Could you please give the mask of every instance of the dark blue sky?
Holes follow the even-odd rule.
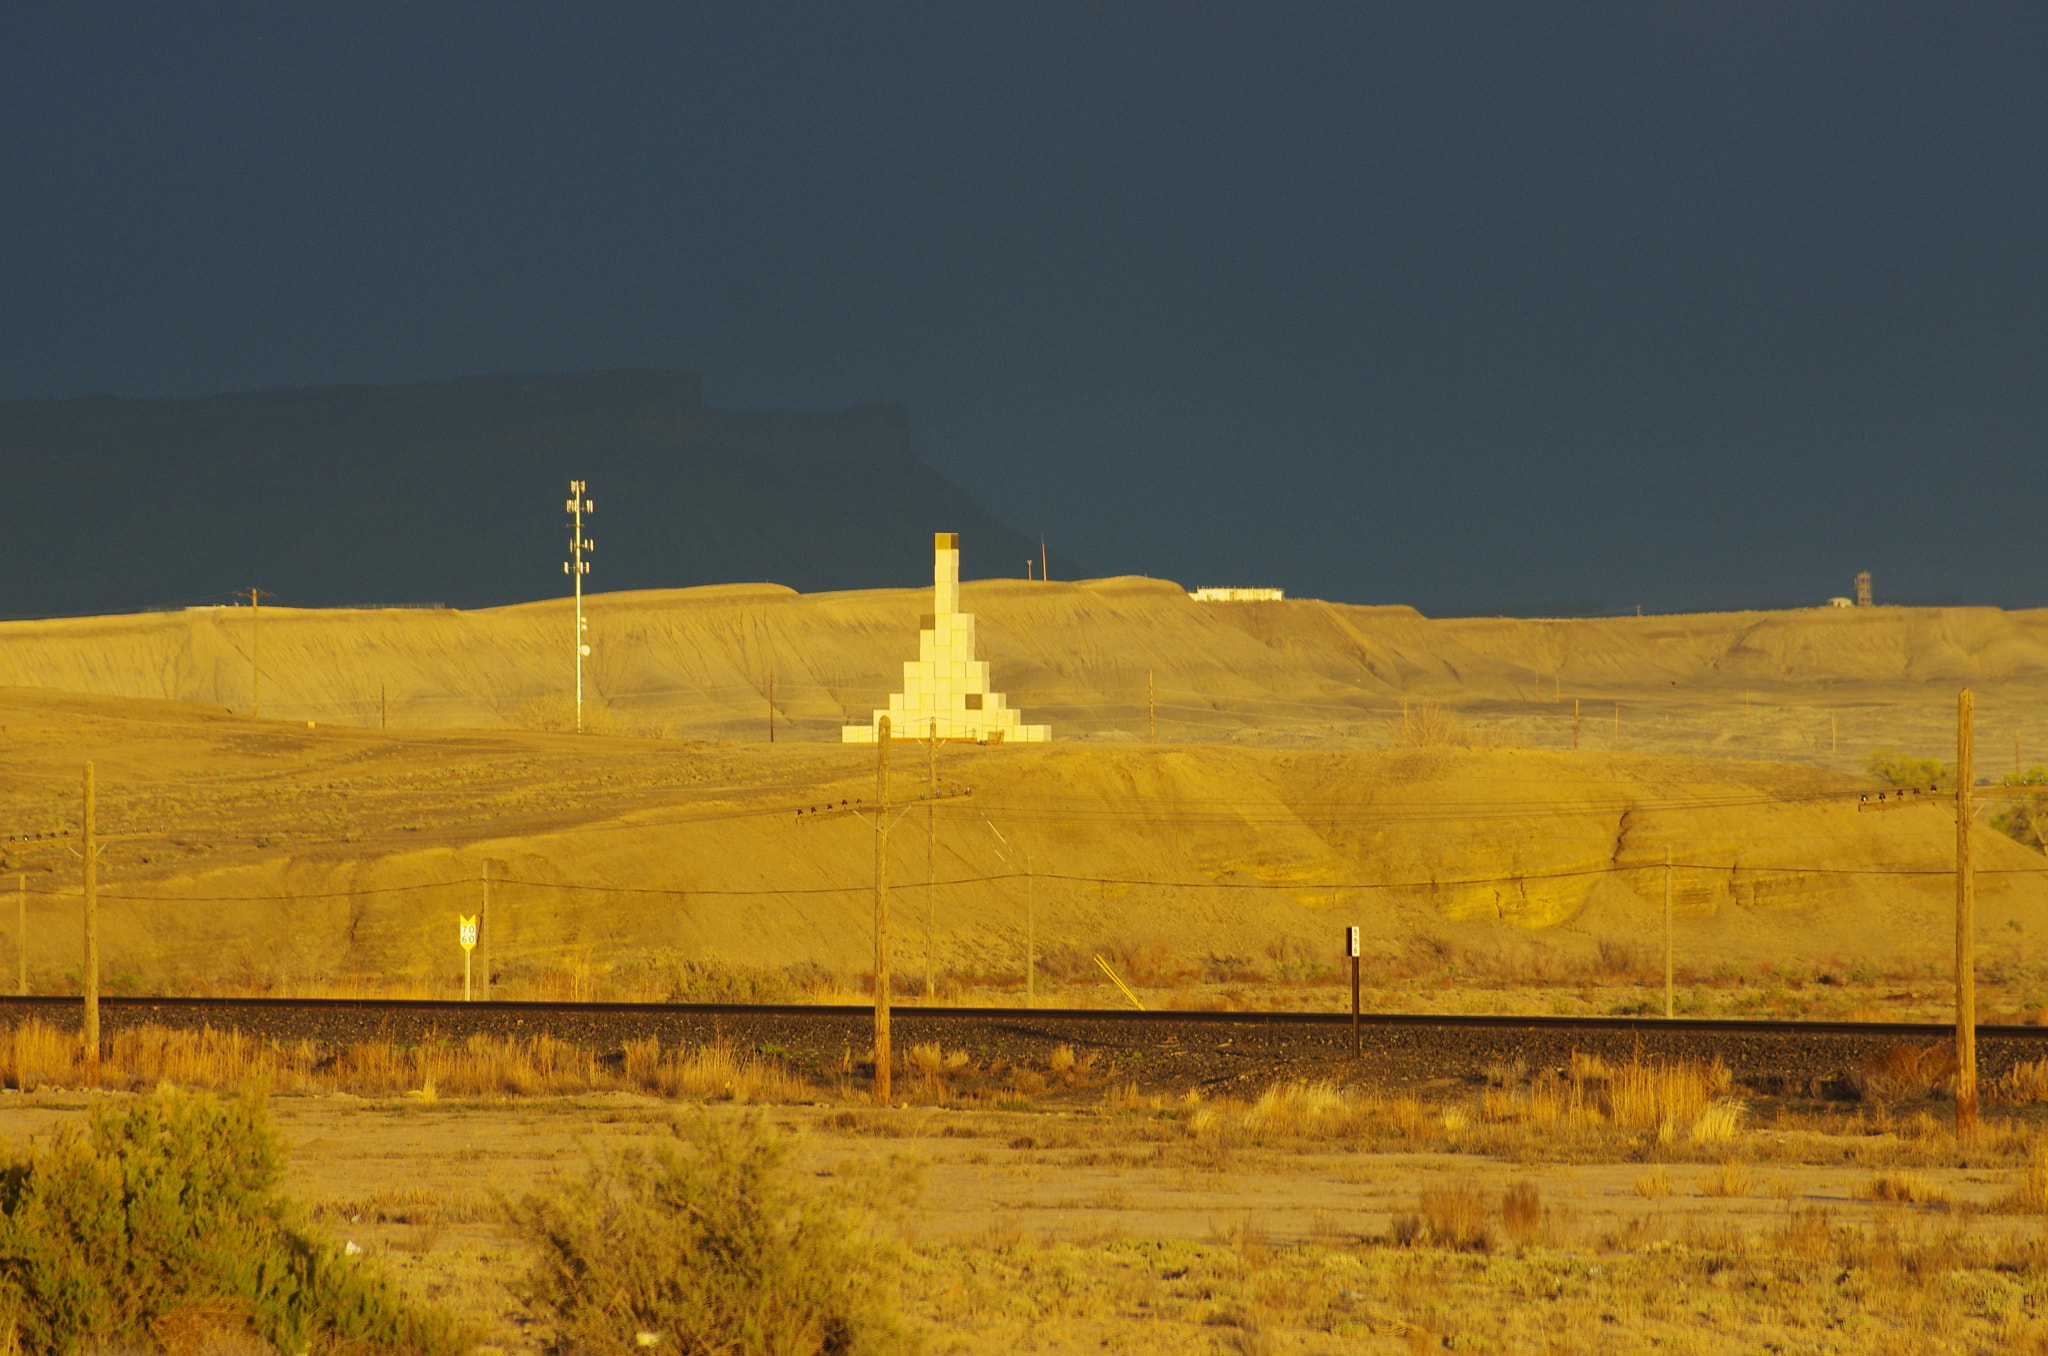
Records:
[[[0,398],[178,394],[495,372],[686,366],[729,408],[905,403],[921,455],[1004,517],[1094,568],[1454,611],[1573,601],[1649,611],[1821,600],[1872,568],[1881,598],[2047,605],[2048,6],[1634,3],[1613,6],[896,6],[7,6],[0,24]]]

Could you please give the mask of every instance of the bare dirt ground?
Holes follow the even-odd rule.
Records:
[[[1205,1133],[1191,1104],[1116,1106],[1109,1102],[1062,1111],[713,1107],[711,1116],[763,1115],[797,1141],[797,1171],[825,1189],[856,1187],[903,1207],[879,1227],[901,1242],[901,1307],[934,1351],[1202,1351],[1637,1350],[1676,1339],[1694,1350],[2014,1350],[2041,1339],[2042,1279],[2014,1268],[2041,1248],[2041,1216],[1992,1213],[2022,1171],[1990,1149],[1972,1157],[1929,1129],[1909,1143],[1898,1133],[1757,1130],[1709,1155],[1677,1149],[1675,1163],[1631,1145],[1625,1161],[1563,1161],[1534,1142],[1520,1156],[1408,1151],[1366,1141]],[[686,1109],[628,1093],[593,1098],[499,1104],[281,1097],[272,1106],[292,1150],[288,1192],[313,1207],[320,1228],[363,1249],[416,1295],[453,1308],[486,1333],[486,1351],[540,1351],[548,1330],[504,1288],[526,1261],[494,1205],[580,1171],[589,1158],[658,1135]],[[0,1096],[0,1136],[41,1139],[84,1114],[75,1095]],[[1398,1239],[1429,1216],[1431,1199],[1476,1202],[1484,1243]],[[1923,1202],[1871,1202],[1872,1184],[1903,1153]],[[1503,1213],[1512,1192],[1535,1206]]]

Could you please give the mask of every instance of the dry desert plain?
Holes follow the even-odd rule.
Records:
[[[1366,930],[1369,1007],[1409,1011],[1578,1013],[1661,1011],[1664,860],[1671,855],[1680,1007],[1699,1015],[1945,1018],[1954,819],[1937,804],[1861,813],[1859,764],[1876,747],[1950,758],[1956,688],[1977,690],[1981,771],[2048,747],[2048,613],[1889,608],[1583,621],[1427,620],[1409,610],[1314,603],[1196,604],[1167,583],[1129,580],[967,585],[998,685],[1057,741],[1037,748],[896,745],[893,798],[942,782],[973,790],[906,819],[892,836],[897,983],[957,1003],[1016,1003],[1030,921],[1041,1004],[1113,1005],[1091,957],[1112,958],[1150,1006],[1340,1008],[1337,927]],[[597,1075],[524,1098],[488,1081],[353,1090],[341,1066],[311,1066],[272,1099],[295,1149],[294,1186],[333,1228],[515,1350],[548,1338],[500,1287],[521,1257],[483,1191],[517,1192],[703,1102],[729,1120],[757,1101],[796,1137],[806,1181],[910,1208],[876,1215],[908,1317],[938,1350],[1640,1350],[1658,1340],[1702,1350],[2027,1350],[2048,1288],[2032,1085],[2002,1086],[1977,1144],[1947,1136],[1938,1066],[1874,1070],[1858,1102],[1822,1105],[1762,1097],[1696,1068],[1655,1075],[1678,1087],[1646,1121],[1624,1103],[1627,1070],[1497,1071],[1487,1086],[1277,1088],[1264,1100],[1220,1104],[1073,1066],[990,1070],[933,1050],[906,1108],[865,1109],[850,1083],[793,1083],[759,1052],[722,1052],[739,1074],[653,1086]],[[834,743],[838,723],[880,702],[915,640],[918,592],[802,596],[763,586],[592,598],[592,735],[561,732],[568,607],[261,613],[262,719],[251,716],[248,609],[0,624],[0,815],[11,835],[61,834],[78,822],[81,764],[95,763],[103,832],[143,834],[109,846],[103,872],[105,969],[134,992],[460,994],[454,921],[492,873],[498,994],[513,997],[857,997],[867,983],[873,834],[855,818],[804,822],[797,809],[874,795],[873,751]],[[1986,1015],[2026,1021],[2048,1002],[2048,886],[2039,852],[1982,829],[1979,921]],[[10,845],[27,887],[27,969],[39,992],[75,983],[77,876],[59,837]],[[0,1106],[7,1134],[44,1133],[83,1102],[61,1073]],[[766,743],[768,673],[776,674],[778,742]]]

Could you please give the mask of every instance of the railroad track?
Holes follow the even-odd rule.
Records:
[[[1895,1047],[1942,1045],[1953,1040],[1953,1027],[1918,1023],[1854,1023],[1606,1017],[1364,1015],[1355,1056],[1351,1017],[1340,1013],[1008,1009],[894,1006],[893,1039],[898,1054],[926,1041],[985,1060],[1039,1065],[1062,1043],[1094,1056],[1098,1068],[1146,1085],[1257,1086],[1278,1078],[1330,1078],[1409,1084],[1470,1080],[1498,1067],[1559,1068],[1577,1051],[1617,1060],[1722,1059],[1740,1081],[1760,1091],[1824,1097],[1850,1095],[1861,1073]],[[462,1042],[471,1036],[520,1037],[544,1034],[591,1049],[615,1051],[627,1040],[655,1037],[667,1048],[727,1043],[816,1073],[866,1060],[872,1039],[872,1008],[856,1006],[497,1002],[374,999],[113,997],[101,999],[102,1026],[109,1034],[137,1026],[234,1030],[262,1040],[320,1044]],[[1979,1078],[1994,1079],[2019,1061],[2048,1058],[2048,1027],[1979,1026]],[[34,1019],[75,1030],[83,1005],[76,997],[0,997],[0,1024]]]

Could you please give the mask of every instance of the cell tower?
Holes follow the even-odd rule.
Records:
[[[1866,570],[1858,573],[1854,579],[1856,603],[1857,607],[1869,607],[1873,605],[1871,573]]]
[[[583,536],[582,519],[585,514],[594,512],[594,504],[584,496],[587,483],[573,480],[570,484],[572,497],[566,501],[566,508],[572,516],[571,561],[564,563],[564,571],[573,577],[575,604],[575,730],[580,734],[583,730],[583,660],[591,651],[586,639],[587,627],[582,608],[583,577],[590,572],[590,564],[584,560],[584,553],[594,550],[594,544]]]

